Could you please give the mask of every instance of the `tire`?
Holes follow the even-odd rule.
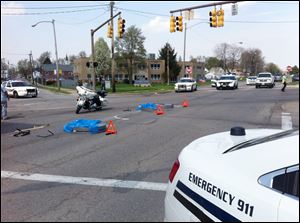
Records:
[[[13,97],[16,98],[18,98],[19,97],[17,92],[15,90],[13,93]]]
[[[259,88],[258,84],[257,86],[256,84],[256,88]]]
[[[79,112],[81,109],[83,107],[78,105],[76,109],[76,114],[79,114]]]
[[[216,87],[217,90],[220,90],[220,87]]]

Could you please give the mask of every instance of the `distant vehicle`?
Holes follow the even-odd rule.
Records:
[[[12,97],[16,98],[21,97],[37,97],[38,93],[38,88],[33,86],[28,83],[24,81],[18,80],[11,80],[4,83],[7,90],[9,96]]]
[[[197,84],[195,80],[191,78],[185,77],[187,78],[181,78],[175,85],[175,92],[186,91],[196,91],[197,89]]]
[[[262,72],[257,75],[256,84],[255,83],[256,87],[256,88],[265,87],[273,88],[275,85],[274,77],[271,73],[267,72]]]
[[[220,78],[216,77],[212,79],[211,80],[211,87],[216,87],[216,84],[219,79]]]
[[[256,83],[257,76],[250,76],[248,77],[247,77],[246,81],[246,85],[255,85]]]
[[[292,78],[292,81],[299,81],[299,74],[294,74]]]
[[[195,140],[188,145],[181,151],[170,172],[168,184],[164,202],[165,209],[164,222],[197,222],[201,221],[210,222],[299,222],[299,130],[265,129],[245,129],[241,127],[234,127],[230,131],[212,134]]]
[[[276,74],[274,74],[274,80],[275,82],[279,82],[282,81],[282,75],[278,73]]]
[[[227,75],[222,75],[218,81],[216,82],[216,86],[217,90],[224,89],[224,88],[228,88],[233,89],[233,90],[238,88],[238,81],[235,75],[231,75],[225,74]]]

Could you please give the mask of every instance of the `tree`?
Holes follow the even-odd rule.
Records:
[[[217,59],[219,58],[214,57],[210,57],[206,59],[205,62],[205,67],[209,70],[214,67],[221,67],[221,61]]]
[[[78,55],[80,58],[85,58],[86,56],[86,52],[84,51],[80,51]]]
[[[264,65],[264,59],[262,55],[262,51],[261,50],[256,48],[251,48],[253,49],[248,49],[243,52],[241,56],[241,63],[240,65],[244,72],[251,73],[249,74],[255,75],[260,72],[263,71]]]
[[[275,64],[271,62],[271,63],[266,64],[265,68],[264,70],[269,72],[273,74],[280,73],[281,73],[281,71],[279,67]]]
[[[106,42],[103,38],[99,38],[95,43],[95,61],[98,62],[98,65],[96,69],[96,73],[97,75],[101,75],[103,76],[109,72],[111,65],[111,52]]]
[[[38,59],[37,59],[39,63],[40,67],[42,64],[51,64],[51,59],[50,61],[51,53],[49,51],[45,51],[47,52],[42,53]]]
[[[17,63],[19,73],[27,79],[31,74],[31,68],[30,63],[28,59],[26,59],[18,61],[18,65]]]
[[[230,71],[234,71],[234,70],[236,66],[239,62],[241,58],[241,55],[243,51],[243,48],[242,47],[238,47],[233,44],[234,45],[229,45],[228,56],[228,67],[232,70]]]
[[[178,64],[176,59],[177,55],[177,53],[175,53],[175,49],[172,48],[169,43],[166,43],[163,48],[162,47],[160,51],[159,49],[159,59],[161,60],[165,60],[165,65],[166,63],[165,70],[165,71],[163,75],[163,79],[164,79],[166,83],[167,79],[167,59],[168,61],[167,55],[168,47],[169,49],[169,67],[170,79],[172,80],[176,80],[178,75],[179,75],[181,68]]]
[[[299,73],[299,69],[296,65],[292,67],[292,74],[298,74]]]
[[[227,59],[228,61],[229,48],[230,48],[229,44],[225,43],[222,43],[218,45],[215,48],[215,54],[218,60],[219,59],[221,62],[221,67],[227,72],[229,72],[227,64],[228,63]]]
[[[141,62],[145,60],[146,55],[146,51],[144,47],[144,44],[145,38],[142,34],[142,30],[134,26],[130,26],[126,31],[122,38],[117,37],[115,43],[116,55],[116,59],[120,61],[121,60],[125,61],[125,63],[128,63],[128,70],[129,82],[132,83],[132,79],[134,67],[135,64],[138,64],[143,63]]]

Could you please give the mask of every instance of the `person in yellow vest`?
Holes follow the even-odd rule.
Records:
[[[282,78],[282,82],[283,86],[281,90],[283,92],[284,92],[287,84],[287,79],[286,74],[283,74]]]

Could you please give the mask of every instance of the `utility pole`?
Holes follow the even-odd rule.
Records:
[[[30,67],[31,69],[30,70],[31,72],[32,84],[34,84],[33,71],[32,58],[32,51],[30,51],[29,57],[30,63]]]
[[[112,79],[112,92],[116,92],[115,80],[115,76],[114,72],[115,72],[114,68],[115,64],[114,57],[114,31],[112,34],[111,46],[112,56],[112,65],[111,69]],[[112,30],[114,30],[113,21],[113,10],[114,2],[112,1],[110,2],[111,10],[111,20],[110,25],[111,23]]]
[[[91,46],[92,50],[91,48],[92,52],[92,67],[93,65],[92,74],[93,90],[96,91],[96,77],[95,77],[96,75],[94,63],[95,61],[94,45],[94,31],[95,30],[91,29]]]
[[[186,73],[185,68],[185,60],[186,46],[186,35],[187,23],[185,23],[184,26],[184,46],[183,61],[183,76],[185,76],[185,71]]]
[[[169,68],[169,43],[167,46],[167,85],[171,84],[170,83]]]

